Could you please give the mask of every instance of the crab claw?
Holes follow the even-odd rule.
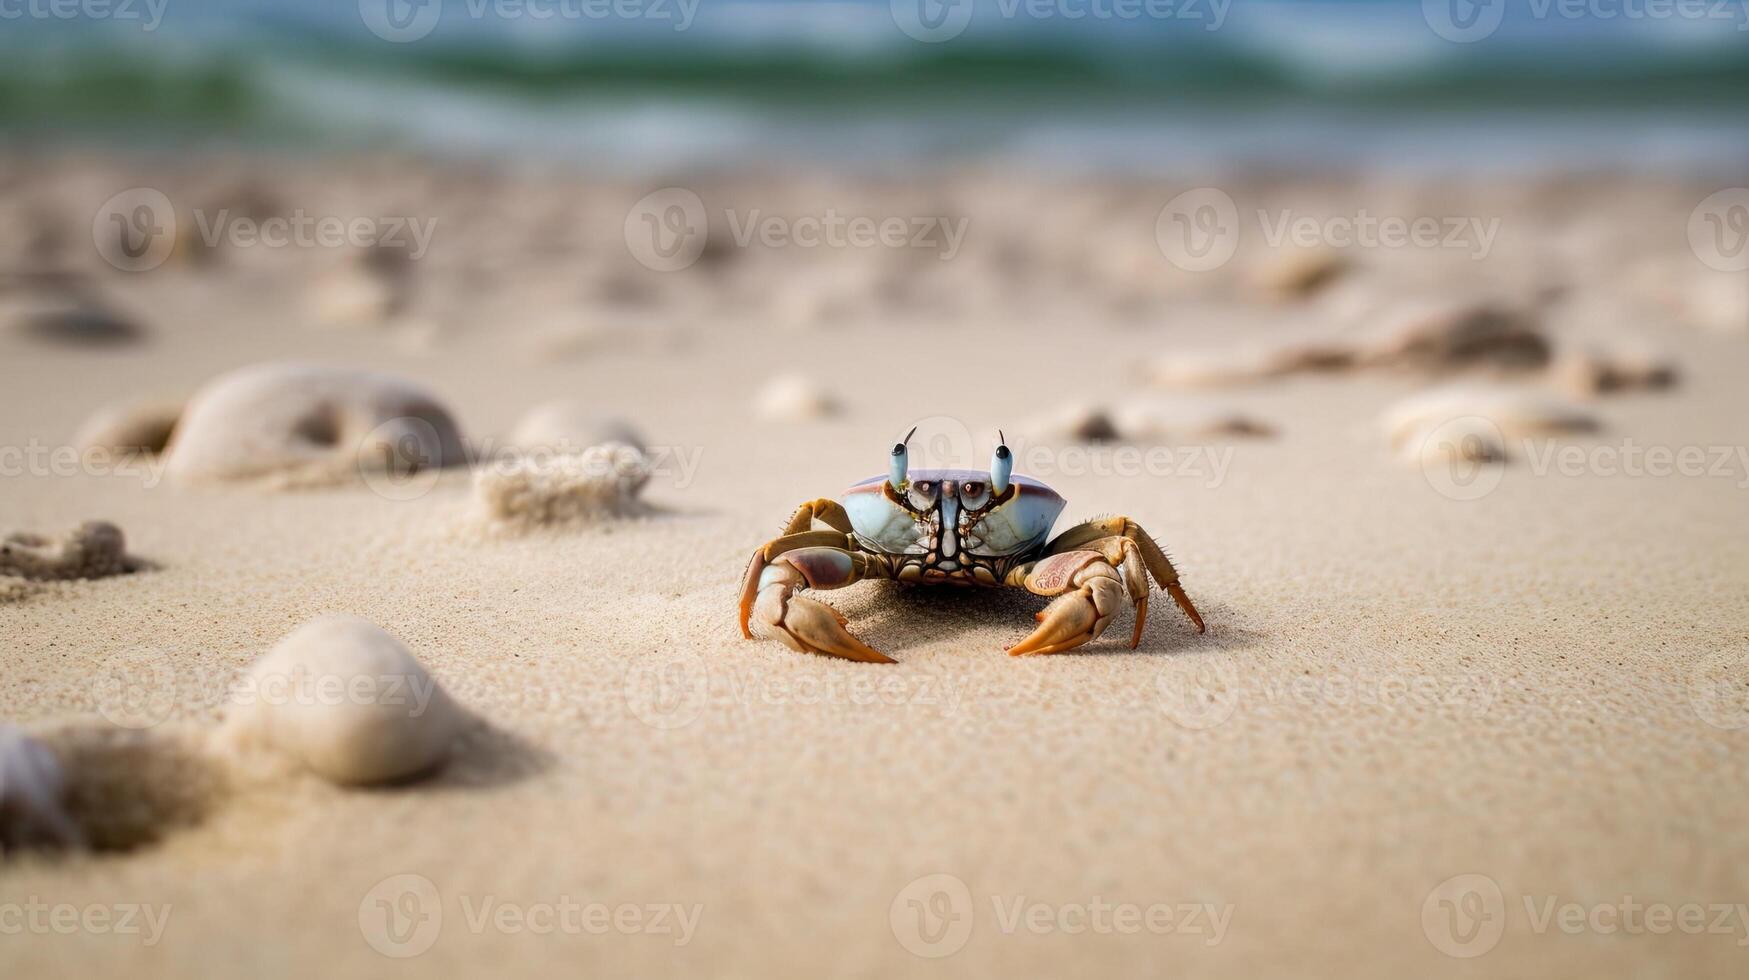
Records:
[[[848,621],[829,605],[801,596],[790,596],[780,621],[770,624],[777,628],[778,637],[789,646],[801,652],[817,653],[860,662],[879,663],[896,663],[893,659],[864,644],[844,628]]]
[[[1011,656],[1058,653],[1079,646],[1100,635],[1116,614],[1128,600],[1123,586],[1115,577],[1090,577],[1080,588],[1057,597],[1035,617],[1041,623],[1031,634],[1007,650]]]

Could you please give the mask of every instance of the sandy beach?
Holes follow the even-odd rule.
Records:
[[[0,874],[0,963],[10,976],[710,975],[743,977],[1064,975],[1725,976],[1739,969],[1748,939],[1749,540],[1745,536],[1749,281],[1698,256],[1688,233],[1701,202],[1732,183],[1630,176],[1373,180],[1260,174],[1166,181],[957,174],[912,183],[801,173],[757,180],[672,174],[635,181],[368,158],[164,160],[72,153],[1,160],[6,319],[0,326],[0,531],[55,535],[96,519],[121,527],[139,571],[71,582],[0,577],[0,714],[56,753],[96,849],[6,853]],[[890,447],[915,425],[920,460],[983,469],[1002,429],[1019,465],[1069,500],[1059,525],[1126,514],[1166,546],[1209,627],[1200,637],[1161,593],[1133,652],[1127,611],[1103,637],[1062,656],[1007,657],[1047,601],[1020,590],[902,588],[882,581],[816,594],[896,665],[850,663],[741,638],[734,606],[747,559],[803,503],[886,471]],[[415,383],[453,416],[469,458],[443,470],[294,488],[174,479],[155,455],[118,468],[54,455],[103,407],[187,399],[227,371],[275,362],[370,370]],[[216,738],[248,666],[303,623],[342,612],[393,633],[476,721],[432,776],[368,789],[241,761]],[[631,512],[517,527],[480,518],[473,474],[507,453],[519,418],[556,398],[635,428],[653,468]],[[1503,385],[1560,400],[1585,429],[1521,433],[1497,414],[1504,461],[1395,449],[1381,419],[1408,397],[1451,385]],[[1550,364],[1507,364],[1486,333],[1480,354],[1367,355],[1419,305],[1512,310]],[[222,221],[303,215],[429,222],[411,251],[202,238]],[[178,212],[175,251],[146,273],[114,269],[88,231],[115,193],[156,188]],[[695,193],[711,227],[696,263],[667,273],[638,259],[639,200],[663,187]],[[1189,270],[1158,232],[1175,199],[1218,187],[1245,228],[1230,262]],[[1364,217],[1435,220],[1441,245],[1298,249],[1266,240],[1299,218],[1364,226]],[[1576,351],[1650,350],[1670,376],[1642,391],[1575,390]],[[1336,366],[1198,383],[1198,370],[1316,344],[1363,352]],[[832,214],[903,221],[904,247],[798,245],[797,232]],[[55,910],[126,907],[143,928],[56,926]],[[1156,421],[1085,439],[1091,416]],[[68,305],[129,325],[81,334]],[[774,380],[800,376],[821,398],[771,395]],[[778,238],[737,234],[774,215]]]

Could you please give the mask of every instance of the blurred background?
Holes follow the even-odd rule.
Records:
[[[387,146],[452,159],[541,159],[623,174],[658,168],[820,164],[880,173],[989,162],[1075,173],[1168,173],[1244,164],[1283,168],[1452,169],[1677,167],[1713,171],[1737,166],[1749,150],[1743,89],[1749,78],[1749,10],[1733,2],[1390,0],[1291,2],[1248,0],[488,0],[229,0],[194,4],[165,0],[13,0],[1,22],[0,123],[15,146],[74,141],[144,150],[243,144],[300,153]]]

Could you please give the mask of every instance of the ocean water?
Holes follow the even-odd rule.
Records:
[[[447,156],[550,159],[611,171],[820,163],[879,172],[934,166],[1015,166],[1074,172],[1165,173],[1225,166],[1408,169],[1649,169],[1739,173],[1749,165],[1749,0],[1374,0],[1334,3],[1228,0],[384,0],[208,0],[13,0],[0,7],[0,137],[10,144],[74,141],[157,147],[236,142],[299,150],[388,146]]]

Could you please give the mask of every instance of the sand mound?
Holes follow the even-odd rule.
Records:
[[[1614,345],[1593,344],[1562,352],[1550,369],[1551,379],[1558,387],[1572,395],[1582,398],[1639,391],[1656,391],[1675,387],[1680,373],[1672,360],[1641,344],[1622,344]]]
[[[1553,349],[1534,313],[1486,303],[1416,305],[1389,313],[1382,326],[1364,336],[1310,337],[1276,344],[1169,352],[1152,360],[1145,369],[1146,378],[1157,386],[1183,389],[1239,386],[1298,375],[1342,373],[1360,369],[1392,370],[1436,376],[1475,372],[1506,373],[1542,370],[1550,364]]]
[[[97,578],[134,572],[143,567],[143,563],[127,554],[124,534],[116,525],[102,521],[88,521],[68,533],[54,537],[26,532],[17,532],[0,539],[0,575],[9,575],[36,581],[47,581]]]
[[[69,727],[43,735],[43,742],[54,750],[66,777],[66,808],[88,845],[97,850],[125,850],[156,842],[173,830],[199,823],[212,809],[225,791],[225,782],[190,737],[162,727],[147,731],[121,729],[105,723]]]
[[[146,338],[146,330],[137,322],[111,308],[94,295],[80,290],[27,290],[6,298],[0,305],[0,323],[19,335],[50,343],[81,346],[115,346],[136,343]]]
[[[1089,404],[1072,404],[1063,407],[1050,417],[1035,421],[1029,429],[1045,437],[1085,442],[1167,443],[1181,440],[1240,437],[1270,437],[1276,434],[1275,427],[1233,407],[1202,401],[1178,400],[1173,402],[1136,401],[1110,408]]]
[[[1393,448],[1409,461],[1422,461],[1430,452],[1448,457],[1478,460],[1502,460],[1508,457],[1505,440],[1535,436],[1591,432],[1599,427],[1596,419],[1577,406],[1547,392],[1535,388],[1469,384],[1442,387],[1407,398],[1386,409],[1380,420]],[[1439,449],[1427,446],[1431,442],[1441,442],[1457,448]]]
[[[252,667],[235,693],[238,704],[226,717],[219,744],[236,753],[265,749],[340,785],[362,785],[399,781],[427,773],[443,764],[454,740],[466,727],[466,715],[397,639],[367,620],[346,616],[328,616],[308,622],[283,639]]]
[[[102,451],[129,454],[141,453],[153,455],[163,452],[168,445],[184,407],[181,401],[157,401],[111,404],[100,409],[88,418],[74,436],[73,443],[81,452]]]
[[[493,525],[535,527],[584,522],[641,512],[638,497],[651,475],[648,461],[639,451],[626,445],[614,443],[590,448],[580,453],[556,454],[535,453],[510,459],[476,470],[474,481],[475,508],[481,519]]]
[[[49,749],[13,726],[0,724],[0,855],[11,849],[36,846],[70,846],[82,843],[84,836],[66,809],[66,778],[59,761]]]
[[[377,472],[408,472],[460,463],[465,454],[460,433],[448,410],[433,396],[405,380],[372,372],[297,364],[263,364],[232,372],[208,383],[191,401],[168,449],[167,471],[183,483],[258,481],[280,486],[325,485],[346,482]]]
[[[1363,351],[1363,360],[1372,365],[1435,374],[1479,369],[1505,371],[1540,370],[1549,364],[1552,348],[1533,312],[1487,303],[1450,303],[1411,308],[1398,312],[1384,327],[1378,342]]]

